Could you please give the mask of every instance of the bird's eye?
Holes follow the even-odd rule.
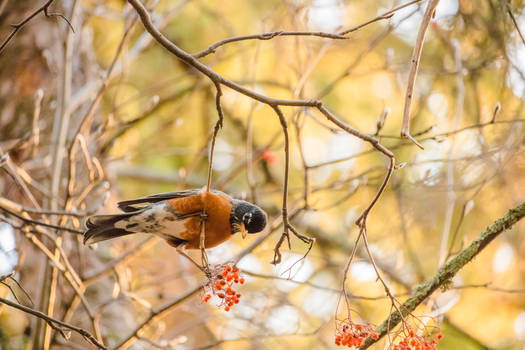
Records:
[[[249,213],[245,213],[243,216],[243,221],[246,225],[250,223],[251,222],[252,214],[250,211]]]

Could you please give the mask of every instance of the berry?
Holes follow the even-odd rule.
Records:
[[[269,150],[264,150],[261,156],[267,163],[271,164],[275,162],[276,160],[276,155],[273,151]]]
[[[365,344],[367,338],[371,338],[375,340],[378,338],[377,332],[375,333],[371,324],[357,324],[350,320],[346,320],[338,325],[339,329],[336,334],[335,343],[337,346],[341,346],[354,347],[361,346]]]
[[[203,287],[203,291],[209,290],[212,294],[208,293],[203,296],[203,301],[208,302],[214,293],[219,298],[220,302],[218,306],[223,307],[225,311],[229,311],[233,305],[238,304],[241,296],[241,294],[236,292],[233,288],[235,283],[239,283],[244,284],[245,280],[244,278],[240,276],[240,271],[236,266],[229,264],[224,265],[219,265],[212,269],[212,273],[207,283]]]

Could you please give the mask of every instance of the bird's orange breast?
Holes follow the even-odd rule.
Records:
[[[232,235],[230,221],[230,216],[232,205],[230,199],[226,196],[205,191],[203,191],[196,195],[187,197],[168,200],[168,204],[179,214],[189,214],[204,210],[208,218],[204,221],[205,229],[205,247],[208,248],[214,247],[223,242],[231,238]],[[191,249],[200,249],[201,217],[195,216],[185,220],[185,231],[176,233],[176,236],[187,241],[186,248]]]

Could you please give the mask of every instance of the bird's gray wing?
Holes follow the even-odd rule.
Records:
[[[133,205],[151,203],[156,203],[161,201],[168,200],[176,198],[180,198],[187,197],[199,194],[204,189],[193,189],[189,190],[185,190],[169,192],[161,193],[138,198],[129,200],[121,201],[117,203],[119,209],[125,212],[132,212],[141,208]],[[222,194],[228,196],[224,193],[216,190],[212,190],[213,193]]]

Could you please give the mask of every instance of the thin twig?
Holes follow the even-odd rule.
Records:
[[[224,116],[222,108],[220,98],[221,100],[222,92],[221,87],[219,83],[215,83],[216,91],[216,107],[218,114],[218,119],[214,127],[211,141],[210,146],[209,162],[208,169],[208,173],[207,186],[206,191],[210,191],[211,187],[211,183],[213,164],[213,160],[216,138],[219,130],[222,128],[223,124]]]
[[[41,215],[49,215],[68,216],[72,216],[82,218],[89,214],[87,212],[77,211],[57,210],[39,209],[35,209],[27,207],[21,207],[24,212]]]
[[[56,13],[49,13],[48,10],[50,6],[54,0],[49,0],[33,12],[23,20],[21,22],[10,25],[13,29],[12,31],[0,46],[0,54],[2,51],[19,30],[31,20],[40,13],[43,12],[46,17],[57,16],[65,20],[73,32],[74,30],[69,20],[68,21],[66,17],[60,14]]]
[[[258,34],[239,36],[228,38],[217,42],[211,45],[207,48],[191,55],[195,58],[201,58],[215,52],[218,47],[234,42],[257,39],[258,40],[269,40],[275,37],[280,36],[314,36],[323,38],[338,39],[349,39],[341,34],[321,32],[317,32],[287,31],[279,30],[277,31],[267,32]]]
[[[310,251],[315,240],[310,237],[301,234],[290,224],[288,216],[288,194],[289,172],[289,160],[290,156],[289,143],[289,136],[287,122],[282,112],[278,106],[272,106],[278,116],[283,132],[285,140],[284,142],[285,162],[285,166],[283,186],[282,214],[283,226],[283,232],[279,240],[274,249],[274,257],[271,263],[275,265],[280,263],[282,259],[280,249],[285,239],[287,240],[289,249],[291,249],[289,231],[304,242],[310,245],[308,252]]]
[[[466,131],[479,128],[480,129],[488,126],[502,124],[511,124],[516,123],[525,122],[525,119],[521,119],[517,118],[518,119],[506,120],[500,120],[492,121],[470,125],[450,131],[444,132],[423,138],[422,138],[417,141],[421,142],[431,140],[439,140],[439,138],[446,137]],[[381,134],[377,137],[381,138],[396,139],[401,139],[401,137],[397,135],[385,134]],[[422,135],[422,133],[417,133],[412,136],[417,136]],[[426,133],[431,130],[428,129],[424,132]],[[343,161],[348,159],[338,160]]]
[[[0,210],[1,210],[21,220],[27,224],[29,224],[51,228],[58,230],[69,232],[77,234],[81,234],[85,233],[83,231],[67,227],[56,225],[46,223],[27,218],[20,215],[9,209],[3,205],[0,205]]]
[[[10,285],[6,282],[4,281],[7,279],[13,281],[16,285],[18,289],[22,291],[22,292],[29,302],[29,303],[32,307],[34,307],[34,303],[31,297],[27,291],[22,286],[13,276],[14,272],[10,274],[5,276],[1,276],[0,279],[0,283],[6,286],[11,292],[13,296],[19,304],[21,304],[20,300],[18,298],[17,294]]]
[[[423,0],[413,0],[407,3],[396,7],[378,16],[359,25],[349,29],[339,32],[339,35],[345,35],[354,31],[358,30],[367,25],[383,19],[387,19],[391,18],[394,14],[395,12],[409,6],[419,2]]]
[[[511,6],[510,5],[510,1],[506,0],[505,3],[506,8],[507,6],[507,11],[520,37],[524,45],[525,45],[525,38],[522,32],[521,31],[517,21],[516,20],[512,12]]]
[[[111,350],[117,350],[129,347],[136,341],[140,331],[149,324],[156,319],[163,317],[167,313],[180,304],[199,292],[202,288],[200,285],[190,290],[181,296],[169,302],[162,306],[158,309],[151,310],[150,316],[139,325],[134,331]]]
[[[24,194],[31,202],[35,208],[40,209],[40,205],[18,172],[18,168],[16,164],[14,164],[10,157],[7,153],[4,154],[0,146],[0,167],[4,166],[9,174],[14,178],[15,182],[19,185],[22,190]]]
[[[416,42],[411,59],[411,65],[406,92],[401,133],[401,137],[409,139],[420,148],[423,149],[422,145],[415,140],[410,134],[410,109],[413,97],[414,87],[419,65],[426,32],[435,9],[439,2],[439,0],[430,0],[428,4],[420,26]]]
[[[366,219],[368,214],[379,198],[384,191],[389,181],[395,167],[395,159],[393,153],[384,146],[379,143],[378,139],[363,133],[351,127],[339,119],[323,106],[317,107],[325,116],[325,117],[343,130],[361,139],[370,143],[375,148],[389,158],[389,166],[387,172],[383,181],[375,196],[368,206],[356,220],[356,224],[360,225],[361,221]]]

